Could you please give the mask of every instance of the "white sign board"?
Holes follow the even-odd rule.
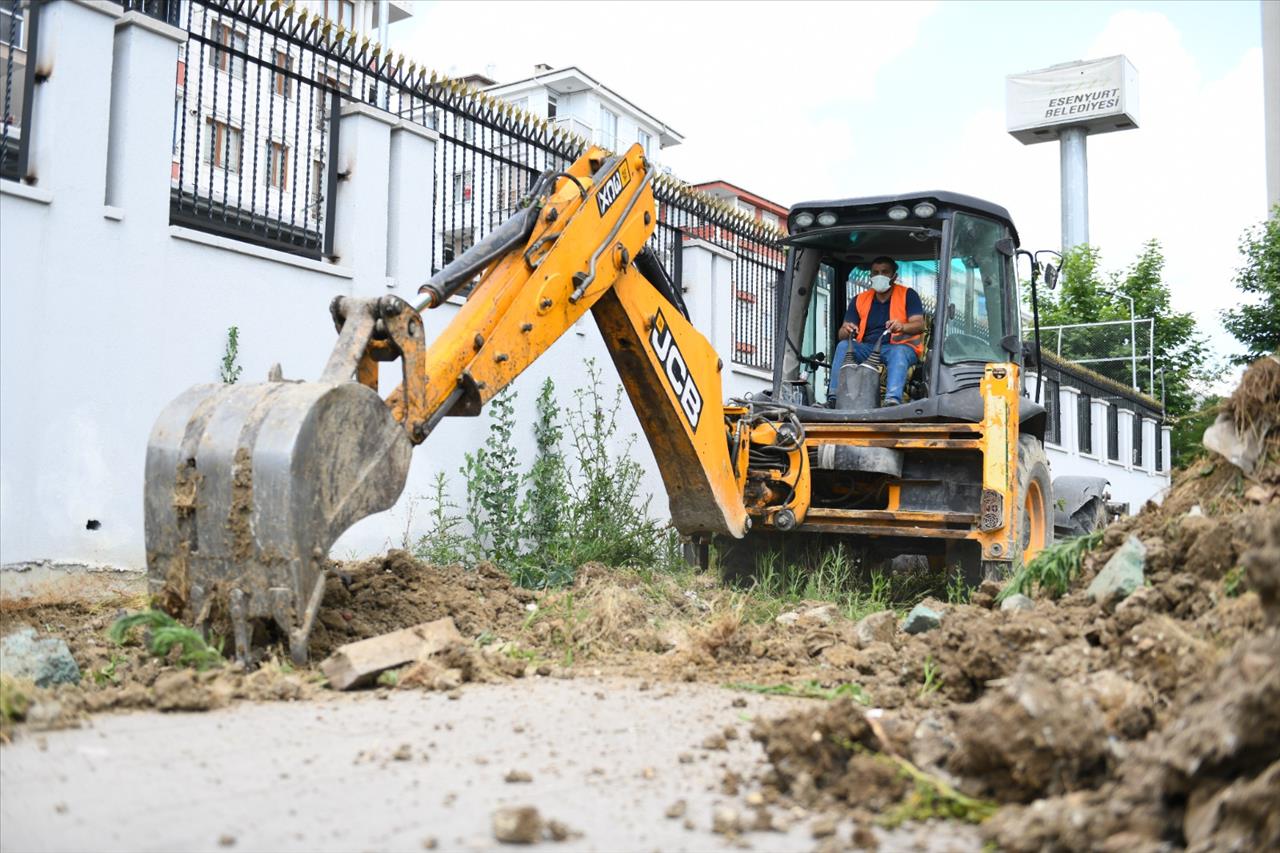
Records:
[[[1058,130],[1066,127],[1084,127],[1092,134],[1137,128],[1138,102],[1137,71],[1124,55],[1104,59],[1069,63],[1026,73],[1010,75],[1006,78],[1006,115],[1008,132],[1025,144],[1056,140]]]

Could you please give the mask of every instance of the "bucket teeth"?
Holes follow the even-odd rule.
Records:
[[[237,658],[249,660],[257,622],[272,623],[289,642],[293,660],[305,663],[309,634],[321,602],[328,550],[339,535],[359,519],[392,506],[403,488],[413,445],[378,394],[357,383],[274,383],[194,386],[163,411],[153,430],[147,451],[145,513],[149,587],[161,607],[192,624],[232,632]]]

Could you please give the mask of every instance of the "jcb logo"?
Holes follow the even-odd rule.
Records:
[[[617,200],[622,190],[630,182],[630,172],[627,162],[623,161],[613,175],[603,183],[596,197],[599,213],[603,217],[609,209]]]
[[[665,374],[686,418],[695,432],[697,428],[703,404],[703,399],[694,379],[663,315],[660,309],[655,317],[650,337],[650,341],[655,353],[665,369]]]

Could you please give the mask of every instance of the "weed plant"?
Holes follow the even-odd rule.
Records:
[[[242,373],[242,368],[238,361],[238,327],[234,325],[228,328],[223,357],[220,364],[219,373],[221,381],[226,384],[235,384]]]
[[[681,564],[679,538],[675,531],[649,518],[650,498],[640,492],[644,469],[632,458],[633,442],[619,439],[617,417],[621,404],[621,387],[608,399],[602,388],[600,372],[593,361],[587,364],[590,383],[574,392],[574,404],[566,413],[568,442],[553,382],[548,378],[540,388],[533,427],[536,452],[526,472],[516,450],[515,392],[507,390],[490,403],[488,432],[482,448],[466,456],[461,472],[467,490],[462,516],[447,497],[447,478],[439,473],[428,501],[428,530],[412,549],[419,558],[438,564],[492,562],[510,573],[517,584],[531,588],[561,587],[573,581],[575,567],[593,561],[615,566],[673,569]]]
[[[1085,555],[1096,547],[1101,541],[1104,531],[1098,530],[1091,534],[1062,541],[1043,550],[1029,562],[1019,566],[997,597],[998,603],[1015,594],[1033,595],[1038,592],[1057,598],[1066,593],[1078,576]]]
[[[810,680],[797,685],[784,683],[769,685],[745,683],[728,683],[725,688],[767,695],[788,696],[832,701],[842,698],[850,698],[863,705],[871,705],[871,698],[861,686],[852,682],[838,684],[830,688],[824,687],[816,680]]]
[[[141,627],[146,629],[145,646],[151,654],[158,657],[167,657],[174,648],[181,649],[177,661],[184,666],[191,666],[201,671],[214,666],[221,666],[224,661],[220,643],[211,647],[198,632],[181,624],[162,611],[149,610],[119,618],[108,630],[108,639],[121,646],[127,642],[134,629]]]

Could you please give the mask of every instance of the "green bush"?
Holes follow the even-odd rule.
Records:
[[[620,387],[609,400],[602,391],[600,373],[594,362],[588,362],[589,385],[574,391],[574,406],[566,412],[571,456],[566,458],[565,433],[552,379],[543,382],[537,400],[533,429],[536,451],[527,471],[523,471],[513,440],[517,426],[514,408],[515,393],[509,390],[495,397],[489,407],[488,431],[483,447],[466,457],[461,472],[467,489],[463,516],[448,500],[445,474],[439,474],[428,502],[428,529],[414,548],[416,556],[437,564],[460,562],[470,565],[489,560],[510,573],[518,584],[534,589],[571,583],[576,566],[595,561],[614,566],[671,568],[680,564],[680,543],[675,531],[649,517],[650,498],[640,492],[644,470],[631,456],[633,440],[619,441],[617,417],[622,401]]]

